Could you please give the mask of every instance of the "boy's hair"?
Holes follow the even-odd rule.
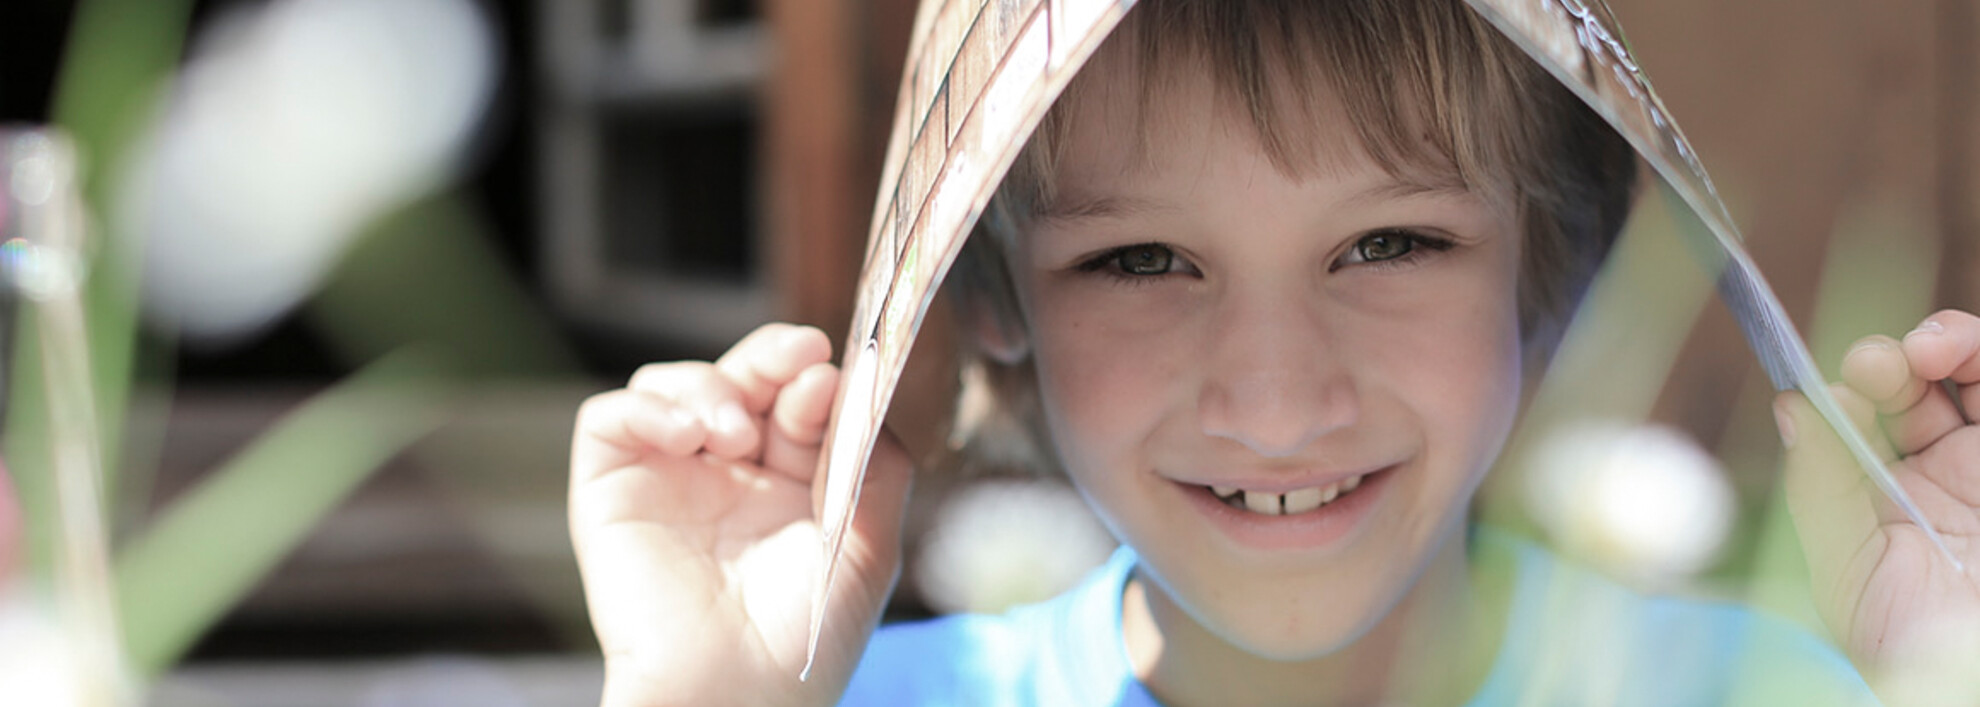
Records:
[[[1327,152],[1312,127],[1326,114],[1315,89],[1332,88],[1363,152],[1378,166],[1408,184],[1467,187],[1525,228],[1518,296],[1523,340],[1530,363],[1545,362],[1583,291],[1623,225],[1633,198],[1636,170],[1635,152],[1578,98],[1460,0],[1141,0],[1055,103],[1004,180],[947,281],[962,307],[1023,327],[1005,258],[1031,219],[1054,208],[1056,167],[1061,155],[1070,112],[1102,90],[1121,90],[1090,79],[1093,67],[1127,71],[1138,90],[1141,141],[1149,140],[1149,120],[1177,74],[1203,67],[1216,87],[1216,99],[1242,110],[1263,153],[1287,176],[1311,175]],[[1028,360],[1008,364],[991,360],[963,344],[964,392],[958,413],[957,445],[1001,421],[1036,444],[1046,440],[1037,424],[1035,380]],[[1050,455],[981,449],[963,453],[966,461],[1050,467]]]

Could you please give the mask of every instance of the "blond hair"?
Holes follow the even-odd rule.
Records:
[[[1634,151],[1594,113],[1460,0],[1142,0],[1053,106],[1005,179],[948,279],[955,299],[1022,326],[1005,257],[1028,222],[1054,206],[1056,173],[1071,112],[1102,88],[1093,66],[1137,72],[1141,140],[1148,140],[1148,120],[1177,74],[1201,66],[1208,70],[1220,101],[1241,109],[1261,150],[1287,176],[1309,175],[1325,153],[1315,126],[1322,89],[1332,89],[1363,153],[1393,177],[1414,185],[1463,187],[1517,219],[1525,231],[1519,287],[1520,322],[1529,360],[1544,360],[1627,216],[1637,175]],[[987,359],[964,346],[965,405],[994,404],[1036,444],[1044,441],[1035,408],[1035,380],[1027,360],[1006,365]],[[984,410],[959,410],[960,437],[971,436]],[[1026,454],[1028,465],[1049,465],[1049,455]]]

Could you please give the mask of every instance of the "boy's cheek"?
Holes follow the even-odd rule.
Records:
[[[1067,311],[1041,311],[1033,321],[1033,336],[1040,383],[1045,393],[1077,408],[1106,407],[1130,400],[1144,400],[1162,395],[1164,388],[1172,386],[1188,369],[1185,353],[1188,349],[1190,322],[1173,308],[1131,308],[1089,306]]]

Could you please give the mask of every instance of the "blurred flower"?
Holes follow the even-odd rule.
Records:
[[[1629,426],[1613,423],[1584,423],[1565,427],[1550,434],[1537,456],[1526,494],[1531,513],[1567,552],[1591,561],[1616,574],[1655,585],[1680,580],[1705,568],[1715,559],[1732,526],[1735,512],[1734,495],[1716,460],[1683,434],[1662,426]]]
[[[207,31],[131,176],[124,212],[144,237],[144,298],[150,314],[197,338],[242,336],[274,320],[310,293],[352,235],[370,219],[439,185],[462,151],[491,91],[495,64],[492,41],[485,19],[469,0],[279,0],[264,7],[225,16]]]
[[[935,522],[921,544],[915,580],[930,606],[945,613],[965,612],[994,613],[1019,604],[1042,601],[1067,589],[1106,559],[1116,544],[1074,490],[1057,481],[1001,479],[980,482],[960,488],[939,510]]]

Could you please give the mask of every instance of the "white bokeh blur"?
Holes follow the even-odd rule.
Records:
[[[1046,600],[1074,586],[1085,574],[1105,561],[1117,544],[1074,490],[1062,482],[1042,479],[997,479],[976,482],[961,488],[943,504],[930,531],[922,537],[914,579],[930,607],[944,613],[997,613],[1013,606]]]
[[[84,703],[78,688],[86,683],[70,640],[45,602],[35,601],[25,582],[11,585],[0,591],[0,686],[5,686],[7,704],[34,705],[74,705]]]
[[[1732,529],[1736,512],[1735,493],[1716,459],[1681,432],[1664,426],[1588,422],[1563,427],[1545,438],[1525,490],[1529,512],[1566,552],[1626,578],[1655,586],[1679,582],[1711,566]]]
[[[278,0],[219,18],[204,32],[125,183],[124,220],[141,235],[146,314],[197,341],[243,337],[274,321],[313,290],[351,239],[368,221],[443,184],[457,166],[493,90],[497,60],[488,20],[470,0]]]

